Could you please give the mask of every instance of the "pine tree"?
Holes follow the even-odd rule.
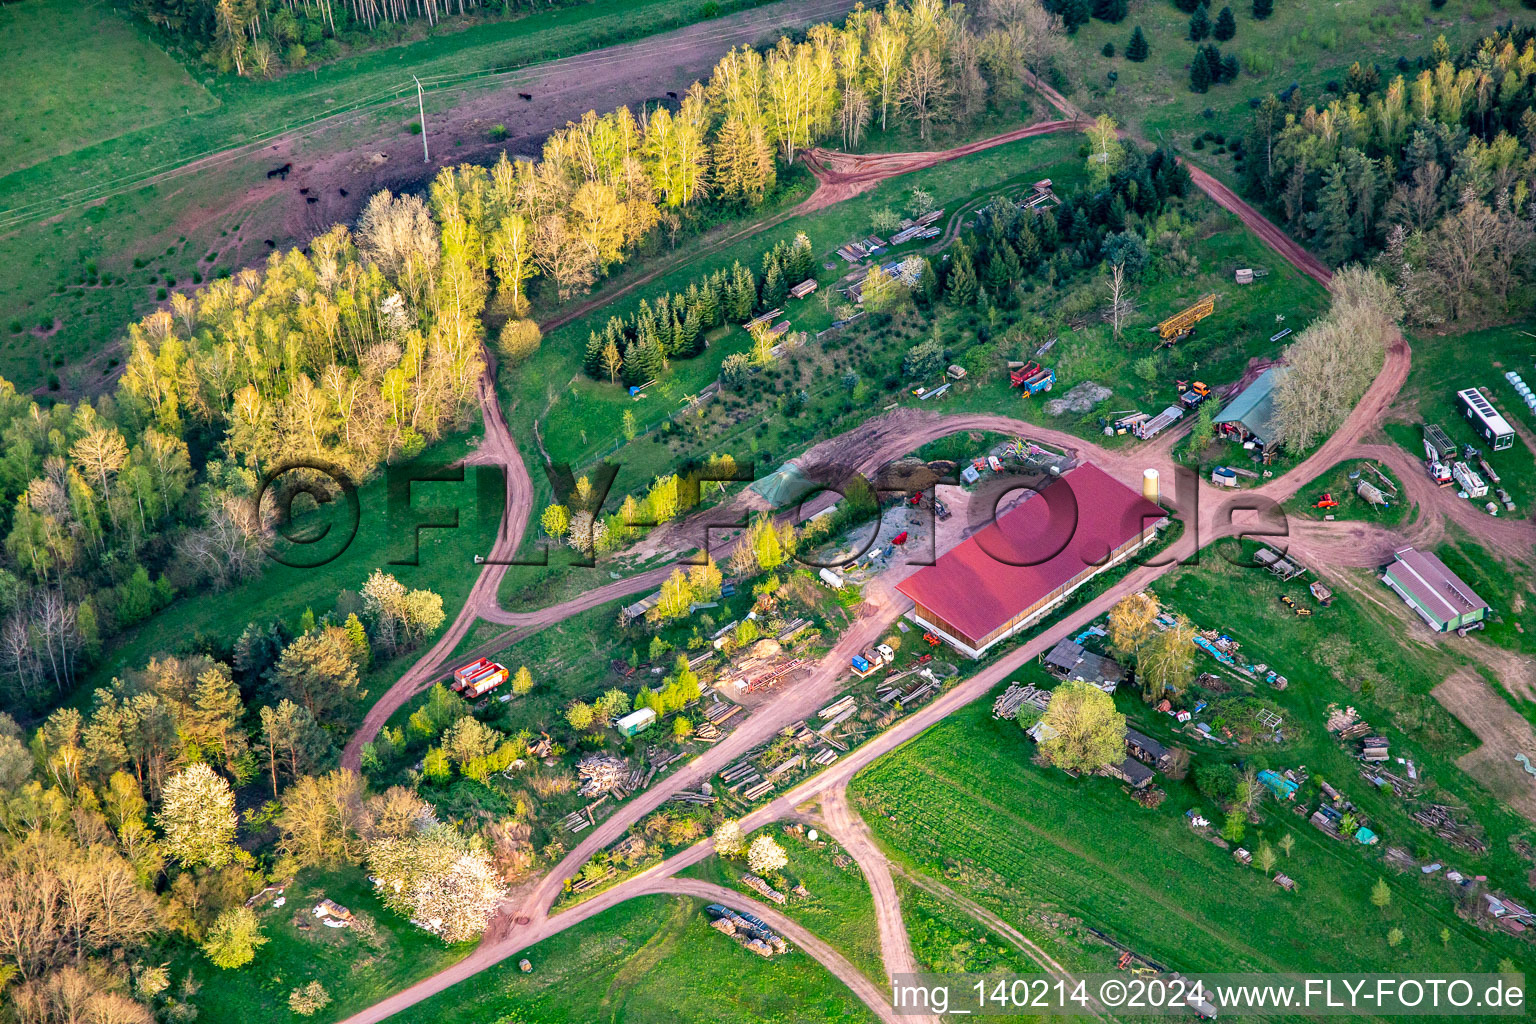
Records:
[[[1146,60],[1149,54],[1149,47],[1141,26],[1137,25],[1134,30],[1125,51],[1126,58],[1133,62],[1142,62]]]
[[[1213,31],[1214,38],[1219,41],[1226,41],[1231,39],[1235,36],[1236,30],[1235,18],[1230,7],[1223,7],[1216,20]]]
[[[770,262],[765,261],[765,270],[761,288],[761,296],[759,308],[765,311],[781,306],[787,295],[788,286],[785,282],[779,261],[775,259]]]
[[[583,371],[589,378],[598,379],[603,375],[602,360],[602,355],[605,343],[604,338],[598,335],[596,331],[591,331],[583,359]]]
[[[1069,34],[1075,34],[1078,28],[1087,23],[1091,15],[1092,9],[1088,0],[1060,0],[1059,11],[1064,26]]]
[[[790,276],[796,284],[814,275],[814,251],[809,238],[803,231],[796,235],[791,250],[791,269]]]
[[[1272,14],[1274,5],[1273,0],[1253,0],[1252,7],[1253,17],[1257,20],[1265,20]]]
[[[1190,70],[1190,89],[1198,94],[1207,92],[1211,84],[1210,68],[1203,51],[1197,51],[1191,63]]]
[[[1240,64],[1237,56],[1230,53],[1220,57],[1220,81],[1231,82],[1236,80],[1240,71]]]
[[[727,313],[730,320],[739,323],[751,319],[757,296],[756,282],[750,270],[738,262],[733,265],[733,274],[730,291],[727,298]]]
[[[1210,43],[1200,49],[1206,60],[1209,80],[1213,84],[1219,84],[1225,80],[1224,73],[1223,59],[1219,48]]]
[[[946,299],[953,307],[962,308],[975,302],[979,292],[979,286],[972,258],[968,248],[963,242],[958,242],[955,247],[955,252],[948,278],[946,292]]]
[[[1191,13],[1207,0],[1175,0],[1175,6],[1181,11],[1187,14]]]
[[[1199,42],[1205,39],[1210,35],[1211,23],[1205,8],[1201,6],[1195,9],[1188,22],[1188,39],[1195,42]]]
[[[1128,13],[1128,0],[1095,0],[1093,8],[1093,17],[1109,23],[1118,23],[1124,20]]]

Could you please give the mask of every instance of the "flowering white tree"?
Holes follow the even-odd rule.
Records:
[[[715,830],[712,837],[715,850],[720,855],[726,857],[738,857],[746,850],[746,843],[738,821],[734,819],[726,819]]]
[[[785,850],[770,836],[764,835],[754,839],[748,850],[748,867],[754,874],[763,875],[773,873],[787,866],[788,860]]]
[[[171,778],[165,785],[161,809],[155,818],[163,832],[167,851],[185,866],[206,865],[217,869],[234,859],[233,843],[237,826],[234,795],[226,781],[205,764],[196,762]]]
[[[445,619],[441,597],[432,591],[421,589],[409,590],[392,575],[375,570],[364,583],[361,591],[365,606],[373,624],[375,642],[390,652],[418,643],[436,631]]]
[[[466,941],[480,935],[504,894],[487,852],[472,845],[451,824],[443,824],[399,837],[385,837],[375,842],[369,853],[369,867],[385,904],[450,943]]]

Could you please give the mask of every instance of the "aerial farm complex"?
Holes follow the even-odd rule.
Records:
[[[0,1024],[736,1024],[1084,1018],[1525,1017],[1536,935],[1536,24],[1531,0],[975,0],[431,0],[391,5],[226,0],[0,3],[0,647]],[[1397,986],[1372,1002],[1340,977]]]

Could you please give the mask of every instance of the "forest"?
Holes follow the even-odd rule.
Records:
[[[114,393],[81,404],[44,406],[0,384],[0,434],[7,450],[0,464],[0,528],[6,540],[0,575],[0,685],[20,706],[41,707],[68,693],[82,669],[116,633],[148,618],[179,594],[233,585],[257,573],[282,495],[261,489],[267,475],[295,460],[322,460],[358,481],[388,458],[412,455],[466,416],[483,369],[480,316],[487,288],[486,274],[466,246],[466,222],[453,176],[444,174],[429,198],[378,196],[355,233],[337,226],[314,240],[307,251],[274,252],[263,269],[245,269],[191,294],[176,292],[168,305],[127,329],[125,371]]]
[[[1418,69],[1402,58],[1390,78],[1374,66],[1355,63],[1342,82],[1329,82],[1324,96],[1308,99],[1299,88],[1258,101],[1242,143],[1240,171],[1248,193],[1269,203],[1294,235],[1307,241],[1332,265],[1375,256],[1383,273],[1398,286],[1408,318],[1415,323],[1434,325],[1507,312],[1512,288],[1530,277],[1529,253],[1533,242],[1530,198],[1536,173],[1536,31],[1526,27],[1492,35],[1465,52],[1453,55],[1442,36]]]

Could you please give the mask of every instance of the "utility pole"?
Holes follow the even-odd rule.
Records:
[[[419,79],[413,74],[413,79],[417,85],[418,93],[418,102],[420,123],[423,145],[424,163],[430,163],[425,123],[423,91]]]

